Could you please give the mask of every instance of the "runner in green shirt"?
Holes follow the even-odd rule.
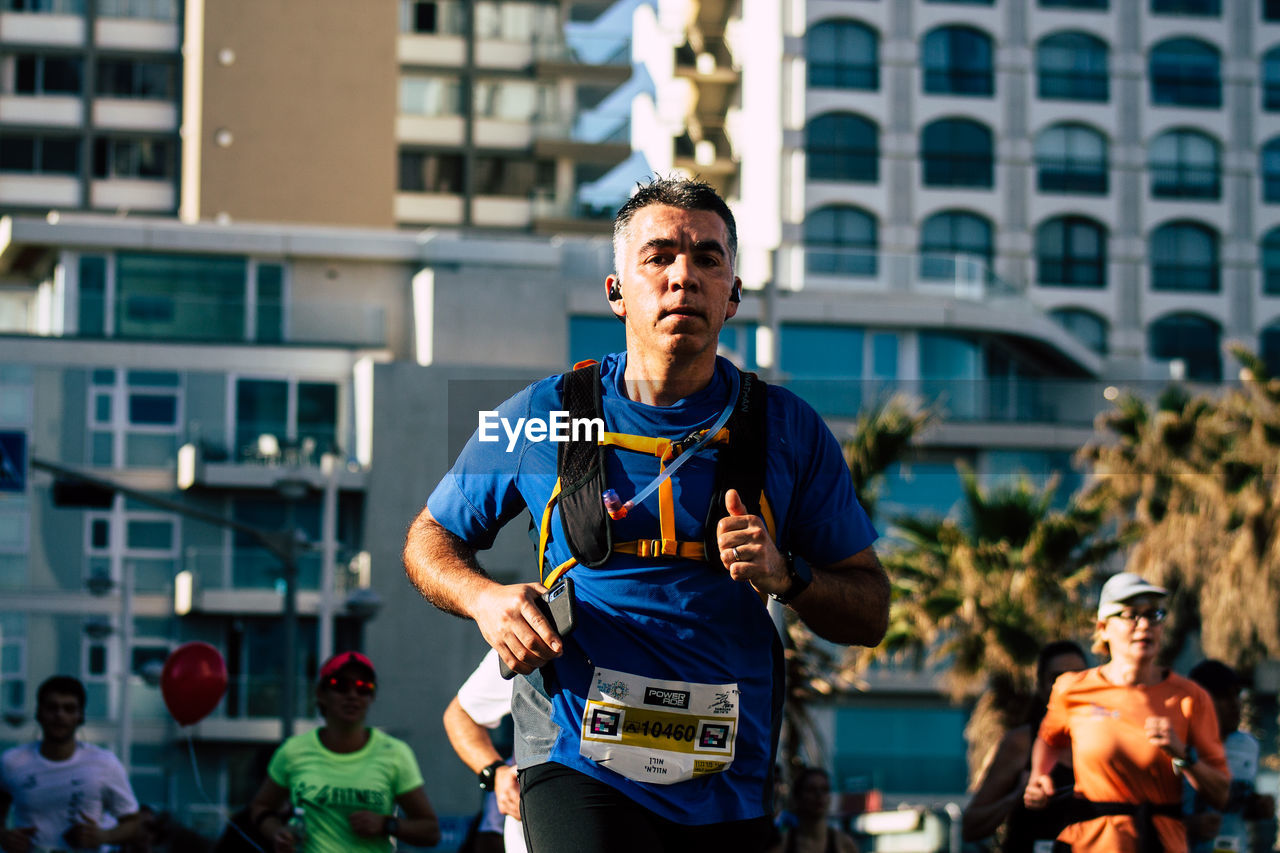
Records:
[[[418,764],[408,744],[364,724],[376,691],[376,675],[370,659],[357,652],[345,652],[332,657],[321,669],[316,699],[326,723],[318,729],[289,738],[272,756],[267,775],[251,806],[252,818],[264,836],[273,840],[276,853],[334,853],[391,851],[393,837],[418,846],[432,846],[440,841],[439,822],[426,795]],[[282,823],[279,812],[287,804],[302,811],[303,829]],[[404,811],[404,818],[396,818],[396,805]]]

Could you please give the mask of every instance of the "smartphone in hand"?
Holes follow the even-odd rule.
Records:
[[[576,619],[576,605],[572,578],[567,575],[563,577],[540,598],[537,605],[544,615],[551,623],[561,638],[567,637],[574,630]],[[503,679],[511,679],[516,673],[500,658],[500,669]]]

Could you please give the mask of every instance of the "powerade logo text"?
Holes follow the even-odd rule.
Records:
[[[479,411],[477,440],[484,443],[495,443],[506,437],[506,452],[513,452],[522,435],[529,443],[550,442],[586,441],[599,442],[603,439],[605,428],[603,418],[571,418],[568,411],[549,411],[549,418],[534,417],[511,420],[501,416],[496,410]]]
[[[685,709],[689,709],[690,696],[689,692],[676,690],[651,687],[646,687],[643,702],[647,705],[655,705]]]

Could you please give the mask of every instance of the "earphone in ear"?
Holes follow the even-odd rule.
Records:
[[[736,303],[741,303],[741,285],[735,285],[731,292],[730,301]]]
[[[618,301],[622,299],[622,295],[620,283],[619,281],[615,280],[610,286],[607,296],[609,301]]]

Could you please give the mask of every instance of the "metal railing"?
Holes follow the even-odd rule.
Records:
[[[928,294],[984,303],[995,298],[1024,298],[1020,289],[998,277],[992,269],[989,258],[975,254],[933,252],[913,253],[888,253],[869,248],[809,245],[781,247],[778,251],[778,261],[775,275],[780,287],[785,290],[828,291],[872,291]]]
[[[243,591],[282,590],[283,572],[279,559],[263,548],[242,547],[233,549],[189,547],[183,550],[181,566],[195,575],[199,589],[236,590]],[[337,550],[334,592],[340,596],[360,588],[362,581],[359,563],[361,551],[348,547]],[[304,550],[297,556],[298,572],[298,589],[303,590],[319,590],[323,556],[317,551]]]

